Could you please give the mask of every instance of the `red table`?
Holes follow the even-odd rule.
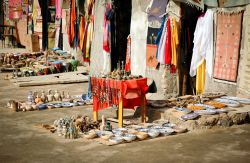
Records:
[[[145,95],[146,95],[148,89],[147,82],[147,78],[143,78],[130,80],[116,80],[107,78],[103,78],[91,77],[91,89],[93,97],[93,111],[94,115],[93,116],[95,121],[97,121],[98,117],[98,110],[104,109],[110,106],[114,105],[118,105],[118,122],[119,122],[118,126],[121,127],[123,126],[123,108],[129,108],[134,109],[135,106],[141,106],[142,110],[141,115],[142,113],[142,122],[146,122],[146,99]]]

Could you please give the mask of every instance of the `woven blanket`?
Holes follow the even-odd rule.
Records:
[[[217,31],[216,46],[216,50],[214,68],[214,78],[235,82],[237,78],[238,63],[239,57],[239,50],[241,34],[241,32],[242,12],[232,13],[231,11],[230,13],[224,12],[218,12],[217,15]]]

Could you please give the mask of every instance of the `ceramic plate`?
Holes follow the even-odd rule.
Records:
[[[194,113],[196,113],[200,115],[210,115],[218,113],[213,109],[208,109],[206,110],[195,110]]]
[[[62,103],[62,107],[68,108],[66,107],[71,107],[74,106],[70,103]]]
[[[194,106],[201,106],[205,108],[206,109],[215,109],[215,107],[213,106],[202,104],[194,104]]]
[[[214,99],[214,101],[215,101],[228,105],[226,106],[236,107],[240,106],[240,103],[236,101],[228,99],[218,98]]]
[[[192,111],[186,108],[175,108],[176,110],[185,112],[186,113],[191,113]]]
[[[136,139],[136,135],[134,134],[125,134],[124,136],[123,134],[123,139],[129,142],[132,141]]]
[[[243,104],[250,104],[250,99],[246,98],[235,97],[231,96],[224,96],[220,98],[225,99],[233,100],[237,101]]]
[[[161,126],[166,127],[170,127],[171,128],[176,126],[176,124],[170,123],[165,123]]]
[[[191,113],[187,114],[180,117],[184,120],[192,120],[198,117],[200,115],[196,113]]]
[[[218,113],[227,113],[229,111],[223,108],[220,109],[219,109],[214,110]]]

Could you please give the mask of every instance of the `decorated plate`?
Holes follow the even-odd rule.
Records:
[[[202,104],[194,104],[194,106],[200,106],[205,108],[206,109],[215,109],[215,107],[210,105]]]
[[[250,104],[250,99],[246,98],[235,97],[231,96],[224,96],[220,98],[225,99],[233,100],[237,101],[243,104]]]
[[[213,100],[227,105],[228,106],[232,107],[236,107],[240,106],[240,103],[236,101],[228,99],[218,98]]]
[[[196,113],[191,113],[187,114],[180,117],[184,120],[192,120],[198,117],[200,115]]]
[[[196,113],[200,115],[210,115],[218,113],[213,109],[209,109],[205,110],[197,110],[193,112]]]
[[[134,134],[125,134],[124,136],[123,134],[123,139],[127,141],[128,142],[130,142],[136,139],[137,136]]]
[[[74,106],[70,103],[62,103],[62,107],[69,108],[67,107],[71,107]]]

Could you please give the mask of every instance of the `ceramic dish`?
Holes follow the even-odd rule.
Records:
[[[148,134],[151,138],[155,138],[155,137],[159,136],[160,133],[159,130],[154,129],[150,129],[148,132]]]
[[[77,102],[79,106],[83,106],[85,103],[84,101],[81,101]]]
[[[122,143],[124,141],[123,137],[115,136],[116,137],[111,137],[109,140],[109,142],[116,144]]]
[[[181,119],[186,120],[191,120],[195,119],[200,115],[196,113],[188,113],[190,114],[183,115],[182,114]]]
[[[69,104],[73,105],[71,106],[79,106],[78,102],[74,102]]]
[[[159,129],[160,134],[164,136],[172,135],[171,134],[175,131],[173,129],[164,127],[165,128]]]
[[[212,115],[218,113],[213,109],[209,109],[205,110],[197,110],[193,112],[196,113],[200,115]]]
[[[148,136],[148,134],[144,132],[138,132],[136,135],[138,139],[143,140],[147,138]]]
[[[215,109],[215,107],[210,105],[202,104],[194,104],[194,106],[200,106],[205,108],[203,109]]]
[[[103,135],[113,135],[113,133],[109,131],[102,131],[99,130],[95,131],[95,132],[98,137],[101,137]]]
[[[170,127],[171,128],[176,126],[176,124],[170,123],[165,123],[161,126],[166,127]]]
[[[136,130],[139,132],[143,132],[147,133],[149,129],[145,128],[140,128]]]
[[[88,133],[83,135],[84,137],[88,139],[92,139],[96,137],[98,135],[94,132],[88,132]]]
[[[174,109],[177,109],[175,110],[181,111],[187,113],[191,113],[193,111],[186,108],[180,108],[178,107]]]
[[[224,96],[220,98],[225,99],[234,100],[243,104],[250,104],[250,99],[246,98],[235,97],[231,96]]]
[[[116,128],[111,131],[113,132],[127,132],[127,129],[125,128]]]
[[[40,110],[42,110],[47,109],[47,105],[45,104],[41,104],[36,107]]]
[[[227,113],[229,111],[223,108],[220,109],[219,109],[214,110],[218,113]]]
[[[214,101],[215,101],[228,105],[226,106],[235,107],[239,107],[240,105],[240,103],[236,101],[228,99],[218,98],[214,99]]]
[[[61,108],[62,106],[62,104],[60,103],[55,103],[52,105],[56,108]]]
[[[70,103],[65,103],[67,102],[63,103],[62,102],[62,107],[66,108],[74,106]]]
[[[134,134],[125,134],[124,136],[123,134],[123,139],[128,142],[130,142],[136,139],[136,135]]]
[[[161,129],[163,127],[160,125],[157,125],[150,127],[150,129]]]

